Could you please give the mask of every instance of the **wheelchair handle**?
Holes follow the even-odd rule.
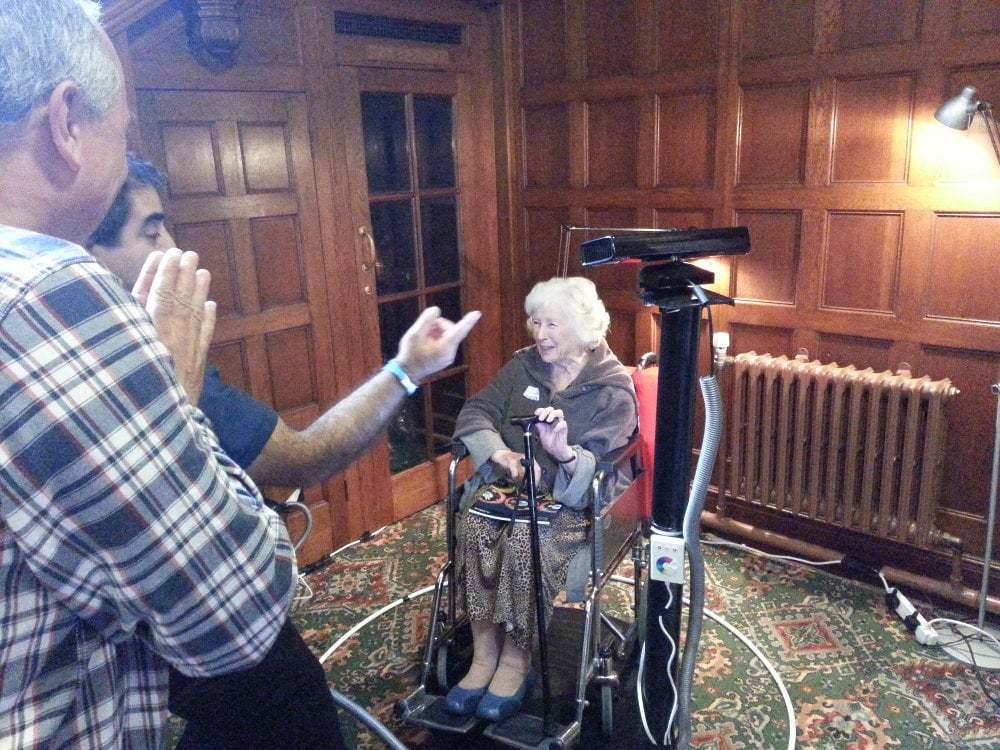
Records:
[[[510,417],[510,423],[514,426],[518,426],[526,429],[539,421],[539,419],[534,413],[529,415],[516,416]]]

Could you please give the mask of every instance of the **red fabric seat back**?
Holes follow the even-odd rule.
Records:
[[[635,369],[632,374],[638,402],[638,416],[639,432],[642,443],[642,463],[644,470],[641,480],[643,484],[643,511],[646,518],[652,517],[652,471],[656,430],[656,411],[658,376],[658,367],[648,367],[644,369]]]

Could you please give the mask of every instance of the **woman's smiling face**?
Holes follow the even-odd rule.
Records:
[[[563,310],[554,305],[547,305],[533,312],[528,321],[530,331],[541,359],[548,364],[563,364],[579,359],[585,352],[585,348],[575,333],[569,317]]]

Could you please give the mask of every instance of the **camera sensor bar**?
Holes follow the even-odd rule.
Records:
[[[679,230],[667,230],[639,235],[611,235],[585,242],[580,245],[580,257],[582,266],[591,266],[633,260],[645,262],[664,261],[685,258],[746,254],[750,248],[749,233],[747,227],[728,227],[722,228]]]

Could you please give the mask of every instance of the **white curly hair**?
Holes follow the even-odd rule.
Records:
[[[585,348],[591,350],[597,347],[605,337],[611,318],[598,294],[594,282],[584,277],[555,277],[535,284],[525,299],[524,307],[527,317],[526,325],[531,331],[531,320],[534,315],[544,309],[558,309],[567,313],[572,331]]]

